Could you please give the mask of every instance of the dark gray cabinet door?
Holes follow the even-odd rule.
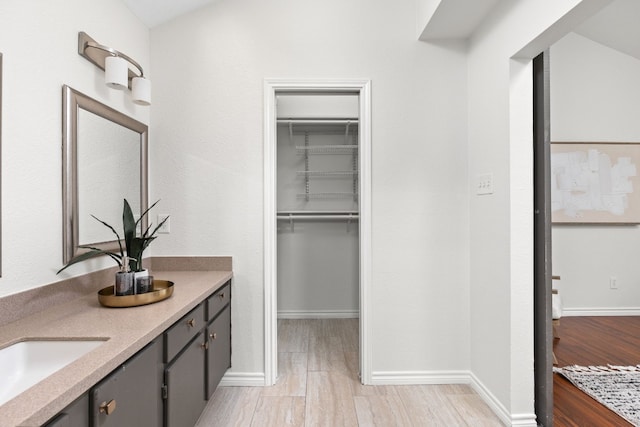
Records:
[[[95,386],[91,392],[91,415],[93,427],[155,427],[162,426],[162,339],[156,339]]]
[[[46,424],[45,427],[85,427],[89,426],[89,397],[88,393],[85,393],[57,415],[57,416]]]
[[[231,364],[231,329],[230,304],[207,327],[207,337],[209,341],[209,346],[207,352],[207,400],[213,394],[221,379]]]
[[[182,427],[195,425],[206,404],[205,395],[205,349],[208,344],[202,331],[185,349],[165,370],[166,399],[165,404],[165,427]]]

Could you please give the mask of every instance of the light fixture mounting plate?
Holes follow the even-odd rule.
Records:
[[[78,53],[83,57],[104,71],[105,69],[105,58],[108,56],[117,56],[124,59],[137,69],[137,72],[133,70],[129,67],[128,72],[128,86],[130,90],[132,87],[132,79],[136,77],[143,77],[143,69],[138,63],[128,56],[110,47],[102,45],[98,43],[86,33],[82,31],[78,33]]]

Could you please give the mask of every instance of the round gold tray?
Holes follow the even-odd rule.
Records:
[[[132,307],[150,304],[158,302],[168,298],[172,295],[174,282],[161,280],[153,280],[153,291],[142,294],[121,296],[114,295],[114,286],[110,286],[102,289],[98,292],[98,298],[101,305],[108,307]]]

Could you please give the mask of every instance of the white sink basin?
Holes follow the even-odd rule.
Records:
[[[1,405],[52,374],[105,342],[104,340],[28,340],[16,343],[0,350],[0,405]]]

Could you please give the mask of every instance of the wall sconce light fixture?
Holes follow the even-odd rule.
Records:
[[[102,45],[98,43],[84,32],[79,32],[78,37],[78,53],[98,67],[105,71],[105,84],[111,88],[123,90],[128,89],[132,89],[132,99],[135,104],[148,106],[150,104],[151,90],[151,84],[149,80],[145,78],[142,67],[134,60],[128,56],[112,48]],[[134,69],[129,68],[130,64]]]

